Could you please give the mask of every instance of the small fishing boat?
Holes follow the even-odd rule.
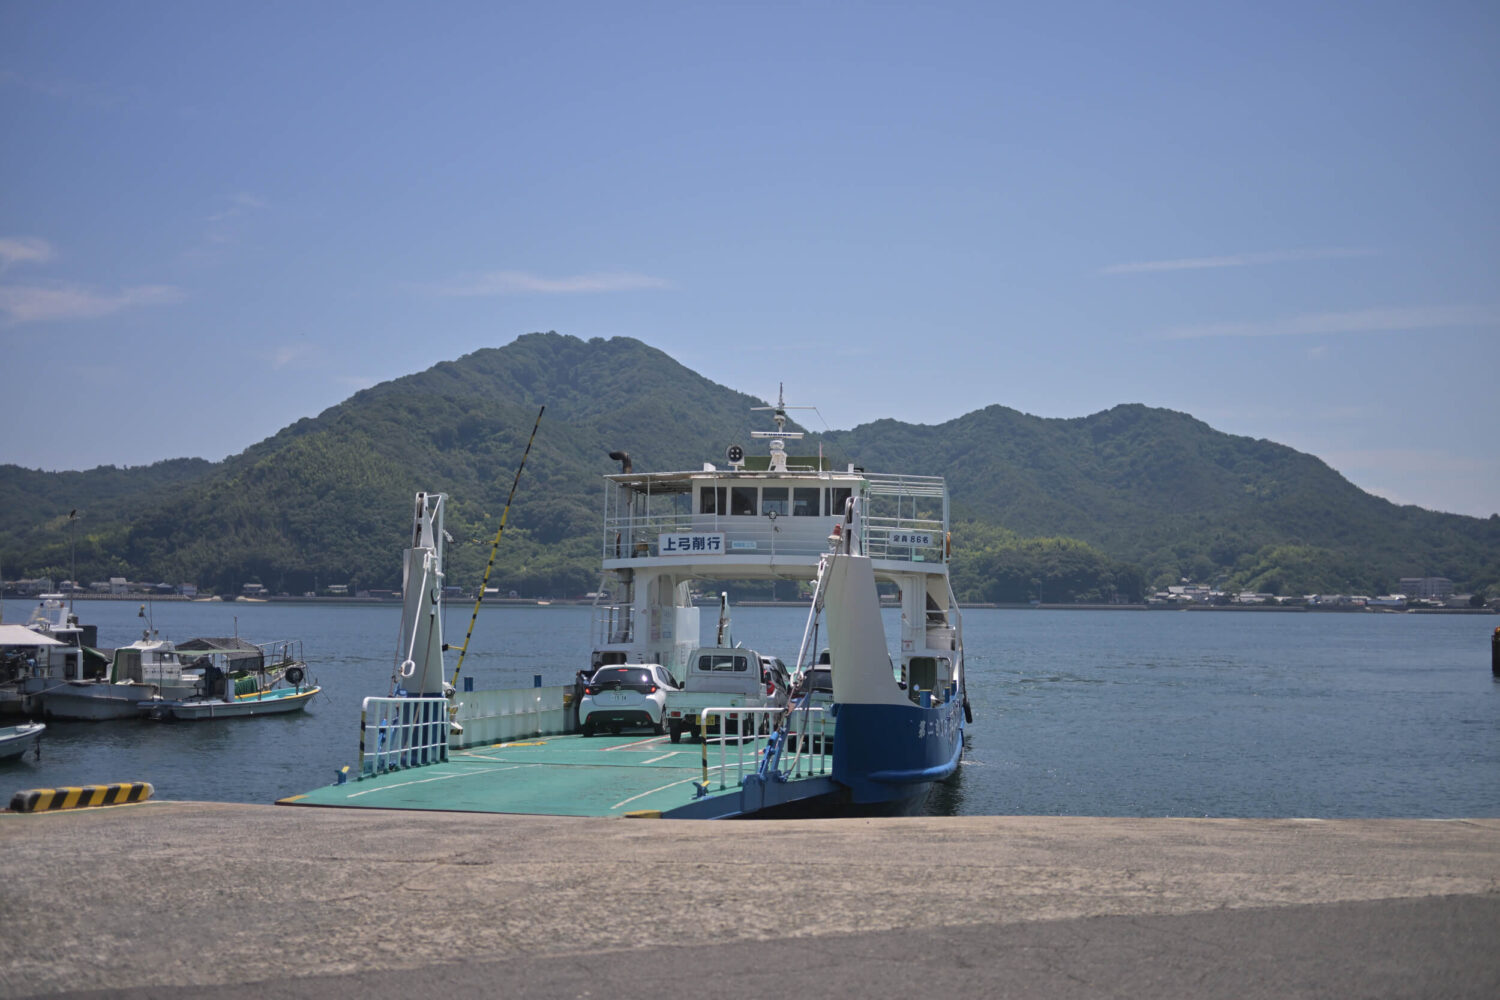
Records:
[[[199,677],[192,694],[176,698],[154,697],[138,702],[138,711],[152,719],[198,720],[245,717],[302,711],[322,689],[309,679],[300,639],[256,645],[237,637],[190,639],[177,647],[178,653],[199,654],[186,664],[186,669]]]
[[[20,758],[29,750],[33,751],[38,760],[40,756],[40,739],[46,728],[42,723],[26,723],[19,725],[0,727],[0,761]]]
[[[141,703],[140,708],[150,718],[161,720],[169,719],[191,721],[288,713],[303,710],[322,689],[317,685],[288,682],[288,685],[236,696],[198,697],[170,701],[156,699]]]
[[[97,679],[71,679],[46,689],[35,696],[41,716],[50,719],[100,721],[134,718],[140,714],[139,702],[154,698],[178,698],[192,695],[200,680],[199,675],[186,672],[173,641],[161,638],[148,627],[138,641],[115,650],[107,674]]]

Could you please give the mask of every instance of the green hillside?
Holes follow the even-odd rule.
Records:
[[[1121,561],[1140,567],[1157,588],[1184,578],[1273,593],[1391,592],[1402,576],[1444,576],[1477,589],[1500,581],[1500,518],[1480,519],[1399,506],[1361,491],[1317,458],[1271,442],[1220,433],[1184,413],[1124,404],[1081,419],[1043,419],[995,405],[932,428],[882,421],[827,436],[838,447],[859,454],[871,468],[895,468],[948,476],[955,517],[1003,527],[1022,536],[1059,536],[1080,540]]]
[[[450,583],[477,584],[515,470],[540,405],[546,409],[490,584],[529,595],[576,595],[595,587],[602,474],[615,468],[607,453],[628,450],[637,469],[688,469],[721,455],[727,443],[746,443],[757,399],[712,383],[639,341],[532,334],[367,390],[218,464],[185,459],[137,469],[52,474],[0,466],[0,561],[8,577],[68,574],[67,512],[78,507],[77,575],[86,581],[114,575],[236,592],[245,581],[294,594],[340,582],[359,588],[395,588],[416,490],[449,492]],[[1071,420],[1040,419],[994,405],[935,427],[883,421],[809,438],[808,446],[874,470],[947,475],[957,528],[954,586],[968,600],[1139,598],[1144,588],[1185,577],[1283,593],[1390,590],[1402,575],[1444,575],[1469,588],[1500,583],[1500,523],[1395,506],[1357,489],[1315,458],[1269,442],[1225,435],[1186,415],[1136,405]]]

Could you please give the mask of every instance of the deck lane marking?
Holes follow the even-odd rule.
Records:
[[[698,776],[673,782],[638,794],[616,803],[608,808],[613,810],[644,797],[683,784],[693,783],[702,780]],[[710,772],[726,769],[730,765],[719,765],[709,768]]]
[[[612,752],[620,750],[631,749],[641,746],[648,745],[654,742],[658,742],[664,738],[660,736],[654,736],[631,743],[624,744],[616,746],[603,748],[600,752]]]
[[[689,753],[692,751],[675,750],[663,755],[643,761],[640,763],[649,765],[683,753]]]
[[[392,790],[402,787],[457,778],[522,768],[540,766],[533,764],[517,764],[506,767],[459,772],[389,785],[349,794],[346,798],[350,799],[364,795]]]

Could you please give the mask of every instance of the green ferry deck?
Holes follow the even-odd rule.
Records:
[[[759,754],[765,751],[765,739],[710,738],[706,743],[671,743],[667,737],[640,734],[590,737],[568,732],[451,750],[445,760],[358,777],[280,800],[284,805],[582,816],[623,816],[708,819],[748,815],[770,808],[835,796],[839,788],[830,779],[831,753],[803,753],[792,772],[762,783],[756,773]]]

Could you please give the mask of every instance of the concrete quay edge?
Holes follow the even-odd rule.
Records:
[[[0,815],[0,924],[12,929],[0,968],[0,995],[409,997],[439,982],[445,996],[657,996],[694,983],[719,998],[774,994],[794,968],[836,970],[841,987],[878,996],[948,987],[959,996],[1500,995],[1500,818],[1440,820],[1156,819],[1063,817],[891,818],[710,822],[324,809],[195,802],[149,802],[54,813]]]

